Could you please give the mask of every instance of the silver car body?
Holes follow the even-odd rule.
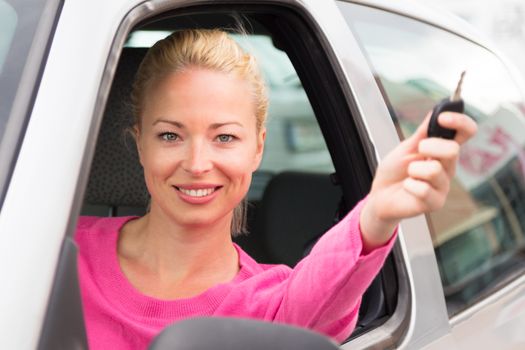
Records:
[[[72,232],[79,206],[78,189],[85,186],[85,174],[92,153],[95,133],[101,122],[102,111],[101,96],[107,95],[120,51],[127,33],[138,20],[147,14],[161,12],[187,4],[211,3],[203,0],[134,0],[90,1],[66,0],[63,5],[32,112],[0,216],[0,274],[3,286],[0,291],[0,349],[32,349],[37,346],[52,284],[64,232]],[[371,347],[382,348],[383,340],[393,336],[398,339],[398,347],[409,349],[464,349],[481,348],[515,349],[524,347],[525,337],[522,329],[525,322],[525,274],[449,320],[433,247],[425,217],[421,216],[402,222],[396,259],[404,269],[399,276],[407,283],[400,283],[398,306],[394,314],[386,323],[342,346],[346,349]],[[266,0],[259,3],[286,4],[304,9],[313,17],[336,56],[362,116],[360,123],[362,135],[369,140],[368,149],[371,164],[379,162],[400,140],[364,55],[335,2],[323,0]],[[484,42],[462,22],[450,16],[434,12],[409,1],[371,1],[356,2],[418,19],[446,29],[485,46]]]

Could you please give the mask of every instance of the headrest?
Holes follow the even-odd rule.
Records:
[[[284,172],[275,176],[269,183],[264,193],[260,209],[256,219],[262,232],[257,232],[262,238],[273,261],[293,266],[302,258],[308,245],[312,240],[321,235],[334,224],[340,199],[342,195],[340,187],[333,184],[329,174],[323,174],[292,172]]]
[[[130,101],[131,89],[135,74],[146,53],[147,48],[124,48],[120,58],[113,82],[99,133],[94,157],[85,198],[86,204],[98,205],[140,207],[146,207],[149,196],[144,181],[143,170],[140,164],[134,139],[126,130],[132,125],[133,118]]]

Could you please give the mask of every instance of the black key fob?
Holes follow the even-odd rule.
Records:
[[[464,113],[464,103],[462,99],[457,100],[453,101],[447,98],[442,100],[434,107],[428,127],[427,133],[428,137],[439,137],[447,139],[454,139],[457,130],[445,128],[438,124],[438,117],[440,113],[448,111],[460,113]]]

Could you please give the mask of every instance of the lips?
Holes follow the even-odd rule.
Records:
[[[193,184],[189,185],[185,185],[173,186],[177,191],[181,199],[192,204],[203,204],[213,199],[216,193],[222,186],[213,185],[209,184]]]

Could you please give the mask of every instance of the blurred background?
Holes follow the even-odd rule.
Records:
[[[525,0],[416,0],[420,2],[438,9],[449,11],[457,15],[472,24],[500,50],[507,58],[511,60],[521,73],[522,77],[525,78]]]

